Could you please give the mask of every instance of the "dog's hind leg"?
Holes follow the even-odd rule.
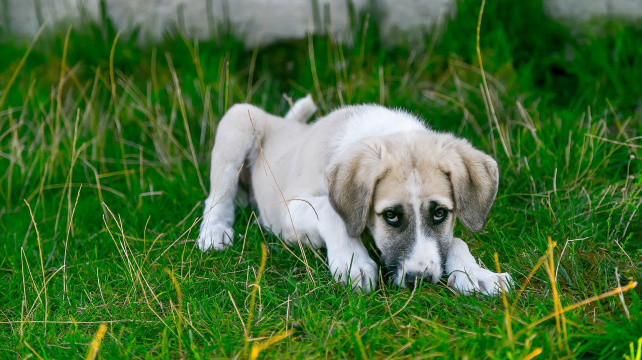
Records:
[[[204,251],[209,249],[222,250],[231,245],[234,234],[232,227],[234,221],[235,205],[235,199],[238,189],[239,178],[243,167],[248,167],[258,154],[257,136],[260,141],[270,115],[258,108],[247,104],[238,104],[229,109],[219,124],[211,158],[210,183],[210,192],[205,202],[205,206],[198,239],[198,247]]]

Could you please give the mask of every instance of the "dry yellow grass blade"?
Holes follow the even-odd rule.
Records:
[[[32,222],[33,223],[37,238],[39,255],[42,274],[44,297],[45,312],[44,317],[44,330],[45,336],[47,329],[48,307],[48,302],[46,278],[45,273],[44,266],[40,233],[38,230],[37,224],[32,211],[30,204],[24,199],[25,204],[27,205]]]
[[[559,312],[555,312],[546,316],[531,324],[529,327],[532,328],[552,318],[584,305],[586,305],[592,302],[599,300],[622,293],[629,291],[637,286],[637,282],[633,281],[626,285],[627,286],[619,287],[604,293],[584,300],[566,307],[562,308]]]
[[[261,246],[262,252],[261,261],[256,279],[253,285],[253,288],[251,294],[249,310],[248,318],[246,323],[245,334],[245,353],[247,353],[249,342],[250,333],[252,322],[253,314],[255,306],[256,299],[256,295],[259,288],[260,281],[265,269],[267,260],[267,248],[265,244],[261,242]]]
[[[41,35],[43,31],[49,23],[49,18],[41,26],[38,30],[27,50],[21,59],[6,85],[4,91],[0,100],[0,108],[2,108],[5,102],[11,88],[14,83],[20,72],[24,66],[29,55],[33,49],[37,41]]]
[[[183,121],[186,136],[188,143],[191,156],[191,160],[196,171],[199,182],[204,194],[208,193],[207,189],[203,181],[199,167],[195,149],[192,139],[188,121],[188,116],[186,112],[186,108],[181,89],[179,80],[170,55],[166,52],[166,57],[174,84],[176,92],[176,96],[179,106]],[[227,93],[227,86],[226,91]],[[227,104],[226,109],[227,111]]]
[[[507,333],[508,340],[512,343],[513,336],[511,322],[511,317],[510,308],[506,296],[506,290],[503,283],[500,278],[499,284],[502,296],[502,299],[505,311],[505,322]],[[499,275],[501,270],[497,252],[494,253],[494,258],[496,266],[496,270]]]
[[[34,355],[40,360],[44,360],[44,358],[36,352],[30,344],[25,341],[24,342],[25,346],[31,350]]]
[[[253,345],[251,351],[249,358],[252,360],[258,359],[259,353],[267,348],[272,345],[292,335],[295,332],[291,330],[288,330],[284,332],[274,336],[271,338],[257,345]]]
[[[479,63],[482,80],[482,95],[487,106],[489,118],[493,120],[499,136],[500,137],[500,141],[506,154],[512,168],[513,165],[512,153],[508,144],[509,140],[505,139],[507,135],[506,135],[500,125],[495,111],[486,78],[486,75],[483,66],[482,57],[480,47],[480,32],[483,15],[485,4],[485,0],[482,0],[478,19],[476,37],[476,51]]]
[[[537,348],[530,353],[525,356],[522,360],[530,360],[534,358],[542,353],[542,348]]]
[[[183,295],[178,282],[176,278],[171,270],[167,268],[163,269],[170,277],[177,293],[178,298],[177,317],[176,326],[177,324],[178,347],[178,351],[182,359],[182,339],[181,341],[182,333],[182,316],[183,318],[182,311],[182,305]]]
[[[107,330],[107,326],[105,323],[101,323],[92,342],[89,347],[85,360],[94,360],[98,353],[100,346],[101,342],[105,335]]]
[[[538,261],[521,285],[520,289],[515,298],[511,306],[513,308],[516,306],[517,302],[526,288],[526,285],[528,285],[531,279],[539,268],[547,261],[548,261],[548,249],[545,253]],[[555,247],[557,243],[553,242],[553,247]]]
[[[355,340],[359,348],[360,355],[362,360],[368,360],[368,358],[365,347],[360,336],[358,331],[354,332]]]
[[[550,281],[554,307],[554,311],[556,322],[558,349],[561,351],[565,347],[570,356],[570,351],[567,340],[568,338],[566,328],[566,319],[563,312],[561,312],[562,306],[555,277],[555,271],[553,249],[555,245],[550,236],[547,237],[548,255],[548,261],[544,263],[544,267],[548,276]]]

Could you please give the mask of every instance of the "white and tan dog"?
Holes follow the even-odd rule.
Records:
[[[241,103],[230,108],[219,124],[211,161],[211,191],[206,201],[197,245],[204,251],[209,249],[222,250],[232,244],[236,194],[240,178],[249,178],[254,203],[260,214],[259,221],[291,244],[301,241],[315,248],[326,247],[329,267],[336,280],[369,291],[377,286],[378,272],[376,263],[371,259],[360,237],[367,230],[371,233],[386,268],[392,273],[395,283],[404,287],[413,286],[419,279],[435,283],[446,273],[449,285],[466,294],[478,291],[488,294],[498,294],[501,281],[506,290],[513,281],[507,273],[497,274],[479,266],[462,240],[452,237],[456,218],[470,231],[481,231],[495,198],[498,185],[497,163],[489,156],[473,148],[468,141],[427,129],[424,123],[409,113],[376,105],[349,106],[341,108],[310,125],[304,123],[317,109],[309,96],[298,101],[283,119],[251,105]],[[251,176],[240,176],[241,167]]]

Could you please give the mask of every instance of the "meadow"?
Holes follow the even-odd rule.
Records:
[[[457,15],[440,33],[427,36],[423,47],[403,46],[384,48],[378,39],[377,24],[366,14],[353,14],[353,44],[340,45],[330,36],[319,36],[246,50],[242,39],[227,35],[206,42],[189,39],[176,30],[161,45],[138,47],[133,35],[116,33],[108,20],[42,31],[30,44],[4,37],[0,48],[0,358],[68,359],[73,358],[276,358],[639,359],[642,355],[642,287],[636,283],[642,276],[642,157],[642,30],[612,20],[577,34],[542,14],[542,2],[488,1],[478,30],[481,2],[461,1]],[[457,133],[497,159],[501,171],[498,196],[483,232],[474,235],[458,225],[454,233],[468,243],[474,256],[489,269],[510,272],[518,284],[515,290],[496,297],[459,295],[443,283],[404,289],[385,283],[372,294],[355,293],[332,280],[323,251],[285,247],[280,239],[255,223],[256,215],[250,207],[238,208],[235,229],[240,236],[228,251],[202,253],[195,245],[204,200],[209,188],[209,158],[218,121],[232,104],[246,101],[283,116],[293,100],[311,93],[319,108],[317,118],[344,104],[375,103],[404,108],[422,117],[435,129]]]

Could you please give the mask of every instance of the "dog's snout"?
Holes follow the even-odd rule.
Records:
[[[432,276],[428,274],[426,274],[422,272],[407,272],[404,276],[404,281],[405,287],[410,288],[414,288],[419,282],[424,281],[431,282],[432,278]]]

